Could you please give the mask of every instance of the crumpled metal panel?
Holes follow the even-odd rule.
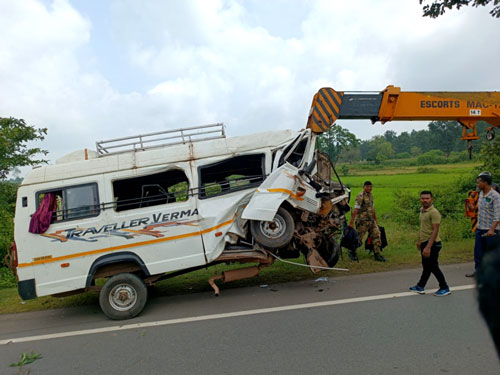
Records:
[[[230,243],[233,242],[228,236],[232,233],[244,238],[246,234],[246,221],[241,218],[243,209],[255,192],[252,190],[234,192],[224,195],[203,200],[198,209],[199,213],[201,226],[200,230],[203,238],[203,244],[208,264],[218,258],[224,249],[226,241]],[[215,230],[207,230],[207,228],[215,228]]]
[[[274,217],[281,204],[290,197],[294,200],[301,201],[304,199],[296,195],[297,184],[296,179],[297,169],[285,163],[279,168],[268,176],[253,195],[249,203],[243,212],[242,217],[244,219],[252,220],[271,221]]]

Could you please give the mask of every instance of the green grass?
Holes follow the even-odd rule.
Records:
[[[349,176],[342,178],[342,182],[347,185],[353,187],[358,187],[362,188],[364,181],[369,180],[374,184],[374,189],[381,187],[394,189],[395,188],[421,188],[427,186],[434,187],[444,186],[453,182],[450,180],[457,177],[461,174],[448,174],[444,177],[441,175],[437,175],[434,173],[408,173],[406,174],[390,174],[367,176]]]
[[[362,190],[363,184],[366,180],[370,180],[373,184],[373,194],[377,214],[380,219],[387,218],[394,204],[394,190],[408,191],[417,195],[421,190],[429,190],[436,192],[453,184],[460,176],[470,173],[478,163],[459,163],[457,164],[450,164],[436,165],[430,166],[437,171],[430,173],[416,173],[417,167],[395,168],[382,168],[376,171],[368,171],[373,174],[367,175],[352,175],[341,177],[342,182],[351,188],[351,204],[354,204],[354,197]]]
[[[348,166],[350,176],[375,176],[384,175],[407,174],[417,173],[418,169],[424,166],[393,167],[391,166],[385,166],[365,165],[361,164],[344,164]],[[465,162],[463,163],[447,164],[427,165],[426,167],[438,170],[433,173],[447,174],[461,174],[469,172],[480,164],[476,162]],[[342,164],[339,164],[338,171]]]
[[[415,173],[418,167],[396,168],[381,168],[366,175],[354,175],[343,177],[342,181],[352,188],[351,205],[355,196],[360,191],[365,180],[371,180],[374,185],[373,190],[375,205],[380,224],[385,226],[389,245],[384,251],[384,256],[388,259],[387,263],[375,262],[370,254],[362,249],[358,249],[359,263],[350,261],[346,255],[336,266],[340,268],[348,268],[350,272],[331,271],[313,275],[307,268],[276,262],[270,267],[263,269],[259,277],[225,284],[218,281],[222,294],[224,289],[301,280],[325,276],[333,277],[364,273],[379,272],[420,266],[420,255],[416,248],[417,233],[415,229],[407,229],[406,223],[393,223],[390,219],[390,213],[394,205],[394,190],[407,190],[416,194],[421,190],[428,189],[436,191],[453,183],[461,175],[469,172],[477,165],[473,163],[434,165],[432,173]],[[96,292],[90,292],[79,295],[61,298],[51,297],[44,297],[22,302],[15,288],[0,288],[0,314],[99,304]],[[212,290],[207,281],[216,271],[220,274],[223,270],[245,267],[250,265],[237,265],[233,266],[217,265],[205,270],[201,270],[157,283],[151,290],[154,296],[168,296],[198,292],[207,292]],[[458,263],[472,261],[473,239],[456,240],[454,236],[446,235],[446,231],[452,230],[455,223],[443,223],[442,234],[444,245],[440,255],[440,263]],[[358,173],[354,166],[349,166],[351,174]],[[291,260],[299,262],[303,260]]]

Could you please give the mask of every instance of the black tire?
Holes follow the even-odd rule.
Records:
[[[339,259],[341,252],[341,248],[337,242],[333,237],[325,237],[322,242],[322,243],[317,250],[321,256],[325,261],[328,265],[328,267],[334,267],[337,263]]]
[[[289,211],[282,207],[280,207],[272,221],[251,221],[250,228],[251,233],[256,242],[266,248],[275,249],[284,247],[290,242],[293,237],[295,224],[292,216]]]
[[[148,293],[147,288],[142,279],[135,275],[130,273],[122,273],[113,276],[105,283],[100,292],[99,297],[99,303],[101,308],[105,315],[111,319],[116,320],[130,319],[138,315],[143,309],[147,300]]]

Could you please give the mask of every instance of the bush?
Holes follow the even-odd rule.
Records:
[[[443,220],[440,229],[439,233],[440,237],[443,241],[458,241],[462,239],[475,237],[473,231],[472,233],[471,221],[463,216],[458,217],[454,216],[450,216]]]
[[[436,157],[444,157],[445,155],[445,154],[442,150],[436,149],[435,149],[427,152],[426,154]]]
[[[348,176],[349,174],[349,167],[345,164],[341,166],[340,171],[343,176]]]
[[[418,196],[405,190],[396,190],[394,193],[395,201],[394,208],[390,216],[392,220],[397,222],[401,225],[405,227],[415,227],[419,225],[418,213],[420,209],[421,205]]]
[[[470,219],[466,218],[464,214],[464,201],[467,197],[467,193],[463,191],[465,179],[460,179],[453,186],[437,191],[433,191],[434,201],[435,206],[441,214],[443,219],[440,228],[440,238],[447,241],[473,237]],[[417,230],[419,223],[419,214],[421,206],[418,194],[407,192],[409,191],[397,191],[394,193],[395,199],[395,205],[391,218],[402,225]]]
[[[476,183],[477,177],[479,174],[481,170],[479,168],[475,168],[470,174],[464,175],[457,179],[454,185],[456,191],[461,194],[467,196],[467,194],[471,191],[476,189]]]
[[[497,136],[494,140],[490,142],[484,143],[481,149],[480,157],[483,164],[481,168],[484,170],[488,170],[494,176],[494,181],[498,181],[497,177],[500,177],[500,138],[497,134]]]
[[[4,258],[7,253],[7,249],[13,241],[13,222],[15,207],[17,184],[10,182],[0,182],[0,267],[5,266],[4,262]]]
[[[4,259],[7,254],[7,251],[10,245],[13,241],[13,218],[10,214],[0,210],[0,267],[6,266]]]
[[[445,156],[444,152],[440,150],[432,150],[430,151],[425,153],[417,157],[417,165],[425,165],[440,164],[444,164],[448,162],[448,160]]]
[[[469,156],[467,151],[463,150],[465,151],[458,152],[454,152],[456,151],[451,152],[448,158],[450,163],[454,163],[465,162],[469,160]]]
[[[401,152],[403,153],[399,153],[394,156],[395,159],[406,159],[411,157],[410,153],[406,152]]]
[[[412,146],[414,147],[411,147],[410,151],[413,156],[416,156],[421,154],[422,152],[421,148],[416,146]]]
[[[16,287],[17,284],[16,279],[12,272],[7,268],[1,266],[0,271],[0,289]]]

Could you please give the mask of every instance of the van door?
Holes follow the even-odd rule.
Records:
[[[266,153],[255,153],[230,157],[220,158],[203,161],[203,165],[198,166],[198,203],[201,225],[202,235],[208,262],[215,260],[224,249],[226,241],[231,242],[231,238],[227,238],[228,233],[234,233],[238,238],[245,237],[245,222],[241,218],[241,213],[255,191],[265,178],[266,174],[266,169],[270,169],[270,165],[266,165]],[[269,154],[267,159],[270,164],[271,159]]]
[[[126,235],[131,237],[125,241],[121,238],[116,240],[125,244],[127,251],[134,251],[143,261],[151,274],[155,274],[197,266],[205,264],[205,258],[201,236],[199,219],[196,198],[192,193],[192,187],[193,181],[188,163],[177,163],[161,170],[156,169],[141,173],[135,177],[126,177],[123,173],[119,178],[115,176],[112,182],[115,221],[118,225],[118,235]]]

